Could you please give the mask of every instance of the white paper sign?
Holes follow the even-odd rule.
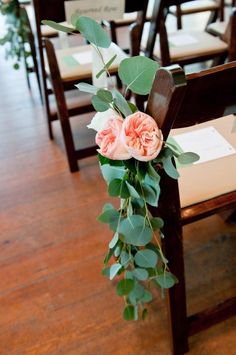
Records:
[[[71,24],[71,17],[74,13],[78,13],[79,15],[88,16],[100,21],[103,20],[109,20],[122,19],[124,12],[125,0],[74,0],[70,1],[64,1],[65,7],[66,21]]]
[[[169,37],[169,43],[174,46],[177,46],[190,45],[198,43],[198,40],[194,37],[190,35],[186,34],[182,34],[178,35],[174,35]]]
[[[92,62],[92,51],[90,50],[88,51],[82,52],[73,54],[72,56],[79,64],[84,65],[82,64],[87,64]]]
[[[195,163],[196,164],[205,162],[224,157],[231,155],[236,153],[236,149],[213,127],[208,127],[200,129],[173,136],[173,138],[182,149],[185,152],[195,152],[200,156],[200,160]]]

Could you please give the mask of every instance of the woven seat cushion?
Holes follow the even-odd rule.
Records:
[[[168,37],[169,43],[170,57],[172,62],[176,62],[197,57],[212,55],[217,55],[223,53],[227,51],[228,45],[223,41],[218,38],[211,35],[203,31],[190,31],[180,30],[173,33],[169,33]],[[154,55],[157,59],[161,59],[158,37],[154,49]]]
[[[220,158],[206,162],[179,168],[180,177],[179,180],[179,184],[181,203],[182,207],[190,206],[196,203],[216,197],[235,190],[236,188],[236,154],[233,154],[226,157]],[[171,131],[171,136],[205,127],[214,127],[236,150],[236,116],[230,115],[192,127],[181,129],[176,129]]]
[[[63,82],[70,82],[78,80],[83,80],[92,77],[92,49],[91,45],[82,45],[84,46],[73,47],[65,49],[60,49],[56,50],[56,55],[58,63],[61,76]],[[116,54],[117,56],[109,69],[110,73],[114,73],[117,72],[118,66],[121,61],[122,60],[128,57],[118,46],[112,43],[109,49],[105,49],[103,53],[105,62],[106,62],[110,59]],[[48,67],[46,64],[46,70],[48,73]]]
[[[199,12],[210,11],[220,8],[216,1],[212,0],[197,0],[195,1],[188,2],[181,4],[181,14],[185,15]],[[169,10],[170,12],[171,13],[175,15],[177,14],[176,6],[170,6]]]
[[[221,22],[216,22],[212,23],[207,27],[207,31],[213,34],[218,36],[222,36],[225,33],[228,22],[227,21],[223,21]]]

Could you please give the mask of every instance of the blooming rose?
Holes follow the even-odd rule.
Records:
[[[132,157],[140,161],[149,161],[157,157],[162,147],[162,133],[154,119],[150,116],[144,113],[140,112],[136,112],[126,117],[124,121],[121,134],[121,139],[128,152],[132,155]]]
[[[109,109],[103,112],[97,112],[94,116],[91,122],[87,127],[93,129],[97,131],[97,132],[102,130],[106,128],[107,124],[107,123],[110,119],[117,118],[119,117],[117,113],[117,112],[112,109]]]
[[[126,160],[131,158],[131,155],[124,146],[120,139],[121,129],[122,131],[123,120],[121,116],[117,118],[112,118],[107,121],[106,128],[100,131],[96,135],[96,144],[101,148],[97,150],[99,153],[108,158],[114,160]]]

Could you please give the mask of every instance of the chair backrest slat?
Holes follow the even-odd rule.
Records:
[[[152,90],[149,96],[147,107],[147,112],[155,118],[163,132],[164,138],[166,139],[171,128],[177,128],[190,126],[217,118],[232,113],[236,113],[236,63],[235,61],[206,70],[185,76],[183,71],[180,67],[176,65],[169,67],[158,69]]]

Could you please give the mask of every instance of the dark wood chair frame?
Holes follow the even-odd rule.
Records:
[[[170,327],[173,355],[181,355],[188,351],[188,337],[236,314],[236,297],[222,301],[221,303],[199,313],[187,316],[183,244],[183,226],[228,209],[236,210],[236,191],[230,192],[204,202],[187,207],[181,209],[178,186],[178,182],[170,178],[163,173],[161,184],[161,194],[158,209],[152,209],[152,213],[161,215],[164,220],[163,234],[164,234],[163,244],[166,256],[169,261],[170,270],[177,276],[179,283],[169,290],[168,297]],[[147,113],[153,116],[162,130],[165,141],[171,129],[189,126],[214,119],[236,111],[236,62],[232,62],[197,73],[185,75],[182,69],[176,65],[166,68],[161,68],[157,73],[155,81],[147,103]]]
[[[218,4],[218,6],[216,10],[210,10],[210,15],[206,25],[206,29],[210,23],[215,22],[218,18],[220,21],[224,21],[224,0],[215,0]],[[181,5],[177,4],[179,5],[176,5],[176,13],[177,25],[177,29],[182,29],[182,16],[184,15],[182,12]],[[192,14],[209,11],[209,8],[206,7],[204,10],[193,10],[193,11],[188,13],[188,14]],[[173,16],[173,12],[169,12],[172,14]]]
[[[44,39],[44,45],[46,50],[50,72],[49,78],[55,98],[57,110],[57,114],[59,119],[62,131],[66,152],[68,162],[69,166],[71,172],[75,172],[79,170],[78,161],[79,160],[96,154],[97,146],[93,146],[81,149],[76,149],[74,144],[73,135],[70,123],[70,118],[79,114],[82,114],[94,111],[94,109],[90,101],[85,105],[85,104],[69,109],[67,105],[63,86],[55,53],[54,47],[49,39]]]

